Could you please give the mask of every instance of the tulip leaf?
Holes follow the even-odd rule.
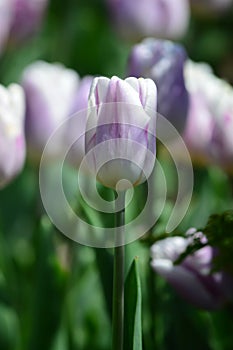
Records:
[[[51,346],[60,327],[60,326],[66,293],[66,288],[68,277],[68,273],[62,266],[56,253],[54,241],[55,230],[47,217],[43,217],[40,224],[39,229],[36,233],[37,247],[37,260],[35,284],[35,290],[34,303],[32,307],[32,313],[33,320],[31,326],[31,336],[29,342],[29,349],[49,349]]]
[[[106,303],[107,310],[111,319],[112,316],[112,300],[113,278],[112,274],[113,268],[113,258],[111,254],[105,249],[101,249],[97,248],[95,251],[96,257],[96,261],[98,268],[100,279],[102,286]]]
[[[141,292],[141,288],[139,272],[138,260],[139,259],[135,258],[131,266],[126,279],[125,286],[125,302],[124,333],[124,349],[131,350],[142,350],[142,334],[141,311],[141,298],[142,300]]]
[[[18,346],[20,335],[19,330],[19,320],[15,311],[11,308],[4,304],[0,303],[0,349],[8,350],[12,350],[17,348]]]

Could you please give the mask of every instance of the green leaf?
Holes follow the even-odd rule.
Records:
[[[40,350],[38,349],[49,349],[53,342],[60,327],[60,326],[67,288],[68,273],[62,266],[55,248],[55,230],[47,217],[43,217],[40,224],[39,229],[36,233],[37,247],[37,262],[36,270],[34,303],[32,307],[32,317],[31,332],[28,349]]]
[[[17,346],[19,342],[20,333],[19,332],[19,321],[16,312],[12,309],[5,305],[1,303],[0,306],[0,349],[5,350],[11,350],[16,349]]]
[[[141,311],[141,299],[142,301],[141,289],[139,271],[139,263],[137,258],[135,258],[132,264],[126,279],[125,286],[125,306],[124,329],[124,349],[131,350],[142,350],[142,334]]]
[[[96,257],[96,261],[98,268],[99,275],[103,290],[106,303],[107,310],[110,317],[111,319],[112,315],[112,298],[113,290],[112,292],[113,286],[113,277],[112,273],[113,269],[113,257],[106,249],[102,249],[96,248],[95,251]]]

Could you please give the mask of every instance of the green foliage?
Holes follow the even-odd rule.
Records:
[[[216,255],[213,259],[213,270],[217,271],[222,270],[233,273],[233,264],[232,260],[233,250],[233,210],[229,210],[220,214],[215,214],[211,215],[206,225],[203,229],[200,229],[201,233],[202,231],[208,240],[204,244],[200,237],[195,234],[191,235],[193,238],[191,243],[189,244],[184,253],[182,253],[175,263],[178,264],[182,262],[188,255],[193,254],[200,249],[207,245],[209,245],[216,248]]]
[[[19,321],[17,315],[14,310],[8,307],[1,303],[0,308],[0,348],[6,350],[12,350],[16,348],[18,346],[19,342],[20,331],[19,328]]]
[[[43,217],[39,229],[36,233],[37,244],[35,274],[35,294],[32,308],[33,312],[33,319],[31,327],[31,337],[28,349],[38,349],[50,347],[59,328],[61,320],[64,305],[67,279],[68,276],[66,272],[62,267],[57,255],[56,256],[55,247],[53,243],[55,231],[47,217]]]
[[[233,210],[229,210],[222,214],[218,214],[212,215],[209,219],[207,224],[203,231],[207,238],[210,245],[218,249],[218,253],[214,261],[214,270],[220,270],[222,269],[231,273],[233,273],[233,264],[232,260],[233,252]]]
[[[38,178],[38,169],[28,163],[21,174],[5,188],[0,190],[0,350],[110,350],[111,339],[112,281],[112,251],[81,246],[66,239],[55,229],[44,212],[39,193]],[[173,289],[150,269],[150,247],[156,240],[172,236],[164,231],[174,203],[177,183],[174,167],[168,160],[160,158],[168,184],[168,196],[163,212],[155,226],[142,240],[127,246],[126,266],[127,276],[125,287],[125,350],[197,350],[231,350],[233,341],[232,309],[211,313],[196,309],[177,296]],[[31,62],[41,59],[51,62],[60,62],[75,70],[82,76],[88,74],[125,77],[127,59],[131,45],[121,41],[113,31],[104,0],[66,1],[50,0],[47,15],[38,34],[29,40],[15,46],[10,42],[0,58],[0,82],[4,84],[20,81],[23,69]],[[232,179],[218,168],[209,166],[201,169],[195,168],[195,185],[191,205],[184,219],[173,235],[183,235],[187,229],[193,226],[203,231],[211,245],[219,251],[214,261],[214,270],[223,269],[233,274],[233,220]],[[205,18],[192,16],[191,25],[183,42],[191,58],[197,61],[208,61],[221,77],[233,82],[232,59],[233,55],[232,32],[233,26],[232,11],[220,17],[216,16]],[[84,204],[77,194],[76,208],[87,222],[97,226],[112,227],[114,223],[114,215],[98,213]],[[143,208],[147,189],[144,185],[136,188],[133,201],[126,210],[127,221],[133,220]],[[203,243],[196,238],[176,263],[203,247]],[[98,192],[107,200],[111,200],[111,193],[98,184]],[[139,257],[130,265],[135,254]]]
[[[135,258],[131,266],[126,279],[125,286],[125,301],[124,324],[124,349],[133,350],[142,350],[142,320],[141,309],[142,299],[140,279],[139,270],[139,263],[138,258]]]

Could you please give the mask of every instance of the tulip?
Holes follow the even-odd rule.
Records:
[[[87,119],[88,98],[89,96],[90,90],[93,80],[93,76],[84,76],[81,80],[73,102],[73,106],[72,106],[70,115],[73,117],[69,118],[67,135],[71,140],[76,140],[69,151],[68,158],[69,163],[76,168],[79,167],[82,161],[85,154],[85,131]]]
[[[149,38],[151,39],[146,39],[139,44],[134,46],[129,57],[129,65],[128,70],[130,75],[137,77],[142,76],[146,78],[151,78],[156,83],[158,90],[158,112],[165,117],[180,131],[184,129],[186,121],[188,109],[188,94],[185,86],[183,69],[187,58],[186,52],[181,45],[168,41],[157,40]]]
[[[13,0],[0,0],[0,21],[1,25],[0,36],[0,53],[1,53],[8,38],[8,37],[10,30],[12,20],[13,12]]]
[[[214,121],[212,115],[208,109],[206,102],[201,94],[197,93],[198,94],[190,95],[190,107],[186,126],[184,135],[184,139],[191,155],[193,162],[204,165],[210,162],[210,158],[208,149],[210,144],[213,133],[214,127]],[[198,135],[198,137],[194,137],[194,135]]]
[[[213,261],[214,256],[216,256],[216,250],[208,245],[205,246],[193,254],[188,256],[179,264],[173,264],[185,250],[190,243],[198,236],[203,243],[207,243],[204,235],[194,229],[189,229],[186,234],[186,237],[171,237],[157,242],[151,247],[152,263],[151,262],[152,267],[156,272],[167,280],[184,299],[198,307],[203,309],[212,310],[220,308],[229,298],[229,291],[230,289],[228,284],[229,280],[224,272],[216,272],[212,273]]]
[[[42,152],[49,138],[58,126],[68,118],[73,108],[74,101],[78,90],[79,83],[79,79],[78,75],[74,70],[66,69],[63,65],[47,63],[42,61],[38,61],[27,67],[23,73],[22,80],[22,84],[26,94],[26,132],[29,154],[35,159],[40,158]],[[51,156],[58,156],[61,148],[64,147],[64,141],[66,137],[66,131],[64,127],[64,135],[61,133],[54,144],[54,150],[51,150]]]
[[[24,130],[25,108],[25,102],[23,89],[18,84],[11,84],[7,89],[0,84],[0,187],[2,187],[6,184],[22,170],[25,158],[25,143]]]
[[[155,157],[155,133],[156,111],[156,87],[153,81],[148,79],[130,77],[124,80],[114,77],[110,79],[104,77],[94,78],[89,98],[89,111],[87,125],[87,131],[85,137],[85,148],[87,161],[92,172],[97,175],[97,180],[105,186],[116,189],[120,180],[128,180],[118,189],[125,190],[130,186],[128,182],[135,186],[145,181],[150,174],[154,165]]]
[[[185,0],[143,0],[145,1],[137,0],[108,0],[108,2],[113,21],[117,29],[123,38],[136,41],[149,36],[173,39],[181,38],[186,32],[188,27],[190,14],[189,1]]]
[[[89,76],[84,76],[81,80],[79,84],[77,92],[74,99],[73,106],[71,110],[71,114],[75,113],[81,110],[89,108],[88,107],[88,99],[90,91],[90,89],[94,78],[95,77],[87,75]]]
[[[35,33],[40,27],[48,1],[49,0],[10,0],[13,1],[13,16],[10,35],[12,40],[19,41],[28,37]]]
[[[233,2],[232,0],[191,0],[191,4],[193,7],[193,9],[203,13],[209,13],[214,12],[218,14],[225,11],[231,7]]]
[[[201,159],[207,162],[211,162],[217,164],[229,172],[233,170],[232,162],[233,158],[233,143],[232,139],[233,129],[233,89],[229,84],[218,78],[214,75],[210,67],[204,64],[199,64],[188,61],[185,66],[185,80],[187,88],[189,92],[191,101],[186,128],[184,132],[184,139],[192,156],[193,160]]]

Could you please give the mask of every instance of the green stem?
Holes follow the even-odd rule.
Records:
[[[124,235],[125,213],[125,192],[119,192],[118,197],[119,205],[123,208],[119,210],[116,204],[116,212],[115,216],[116,220],[116,238],[115,236],[116,245],[114,255],[114,265],[113,288],[113,323],[112,346],[112,350],[123,350],[123,340],[124,318]]]

